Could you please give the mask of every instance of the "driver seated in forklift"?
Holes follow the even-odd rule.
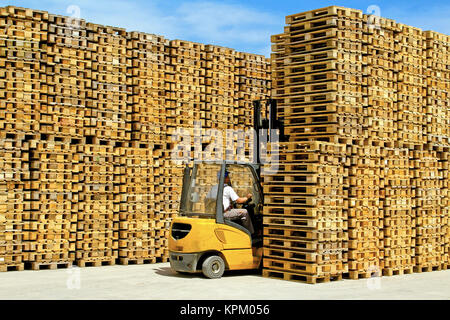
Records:
[[[231,182],[228,171],[225,171],[225,176],[223,193],[223,197],[224,217],[231,220],[240,220],[245,228],[253,235],[254,231],[253,225],[249,214],[246,209],[237,209],[232,207],[232,201],[240,204],[244,204],[248,202],[252,198],[252,194],[248,193],[246,197],[239,197],[231,186]],[[217,185],[212,188],[208,194],[207,198],[215,198],[217,195]]]

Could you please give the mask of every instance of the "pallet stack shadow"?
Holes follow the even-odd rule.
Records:
[[[32,169],[33,165],[30,161],[30,148],[39,127],[38,111],[45,107],[47,91],[46,72],[46,46],[49,15],[45,12],[8,7],[0,9],[0,63],[1,67],[0,76],[0,90],[1,94],[0,111],[1,178],[0,189],[1,198],[0,211],[0,271],[15,270],[24,270],[24,262],[31,261],[35,257],[32,253],[37,244],[44,246],[46,241],[52,242],[52,235],[47,235],[44,229],[52,229],[51,221],[37,221],[33,211],[35,206],[31,199],[36,185],[33,180],[36,176]]]

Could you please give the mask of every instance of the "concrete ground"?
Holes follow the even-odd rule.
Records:
[[[199,275],[179,275],[171,270],[168,262],[150,265],[111,266],[32,271],[18,271],[0,273],[0,299],[60,299],[64,300],[77,299],[127,299],[172,300],[185,299],[220,300],[224,299],[233,300],[241,299],[272,300],[333,299],[380,299],[387,300],[414,299],[450,299],[450,270],[410,274],[408,275],[355,280],[345,280],[313,285],[265,278],[250,272],[240,272],[226,273],[223,278],[215,280],[206,279]]]

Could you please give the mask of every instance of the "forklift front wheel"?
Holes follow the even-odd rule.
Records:
[[[214,255],[209,257],[205,259],[202,265],[202,271],[205,277],[212,279],[216,279],[221,278],[224,273],[225,269],[225,264],[222,258],[219,256]]]

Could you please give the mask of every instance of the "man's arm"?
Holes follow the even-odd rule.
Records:
[[[248,194],[247,197],[238,197],[238,196],[235,191],[231,188],[230,193],[231,199],[237,203],[240,204],[246,203],[252,196],[251,194]]]
[[[247,202],[249,198],[247,197],[241,197],[237,199],[236,201],[237,202],[235,203],[242,204]]]

